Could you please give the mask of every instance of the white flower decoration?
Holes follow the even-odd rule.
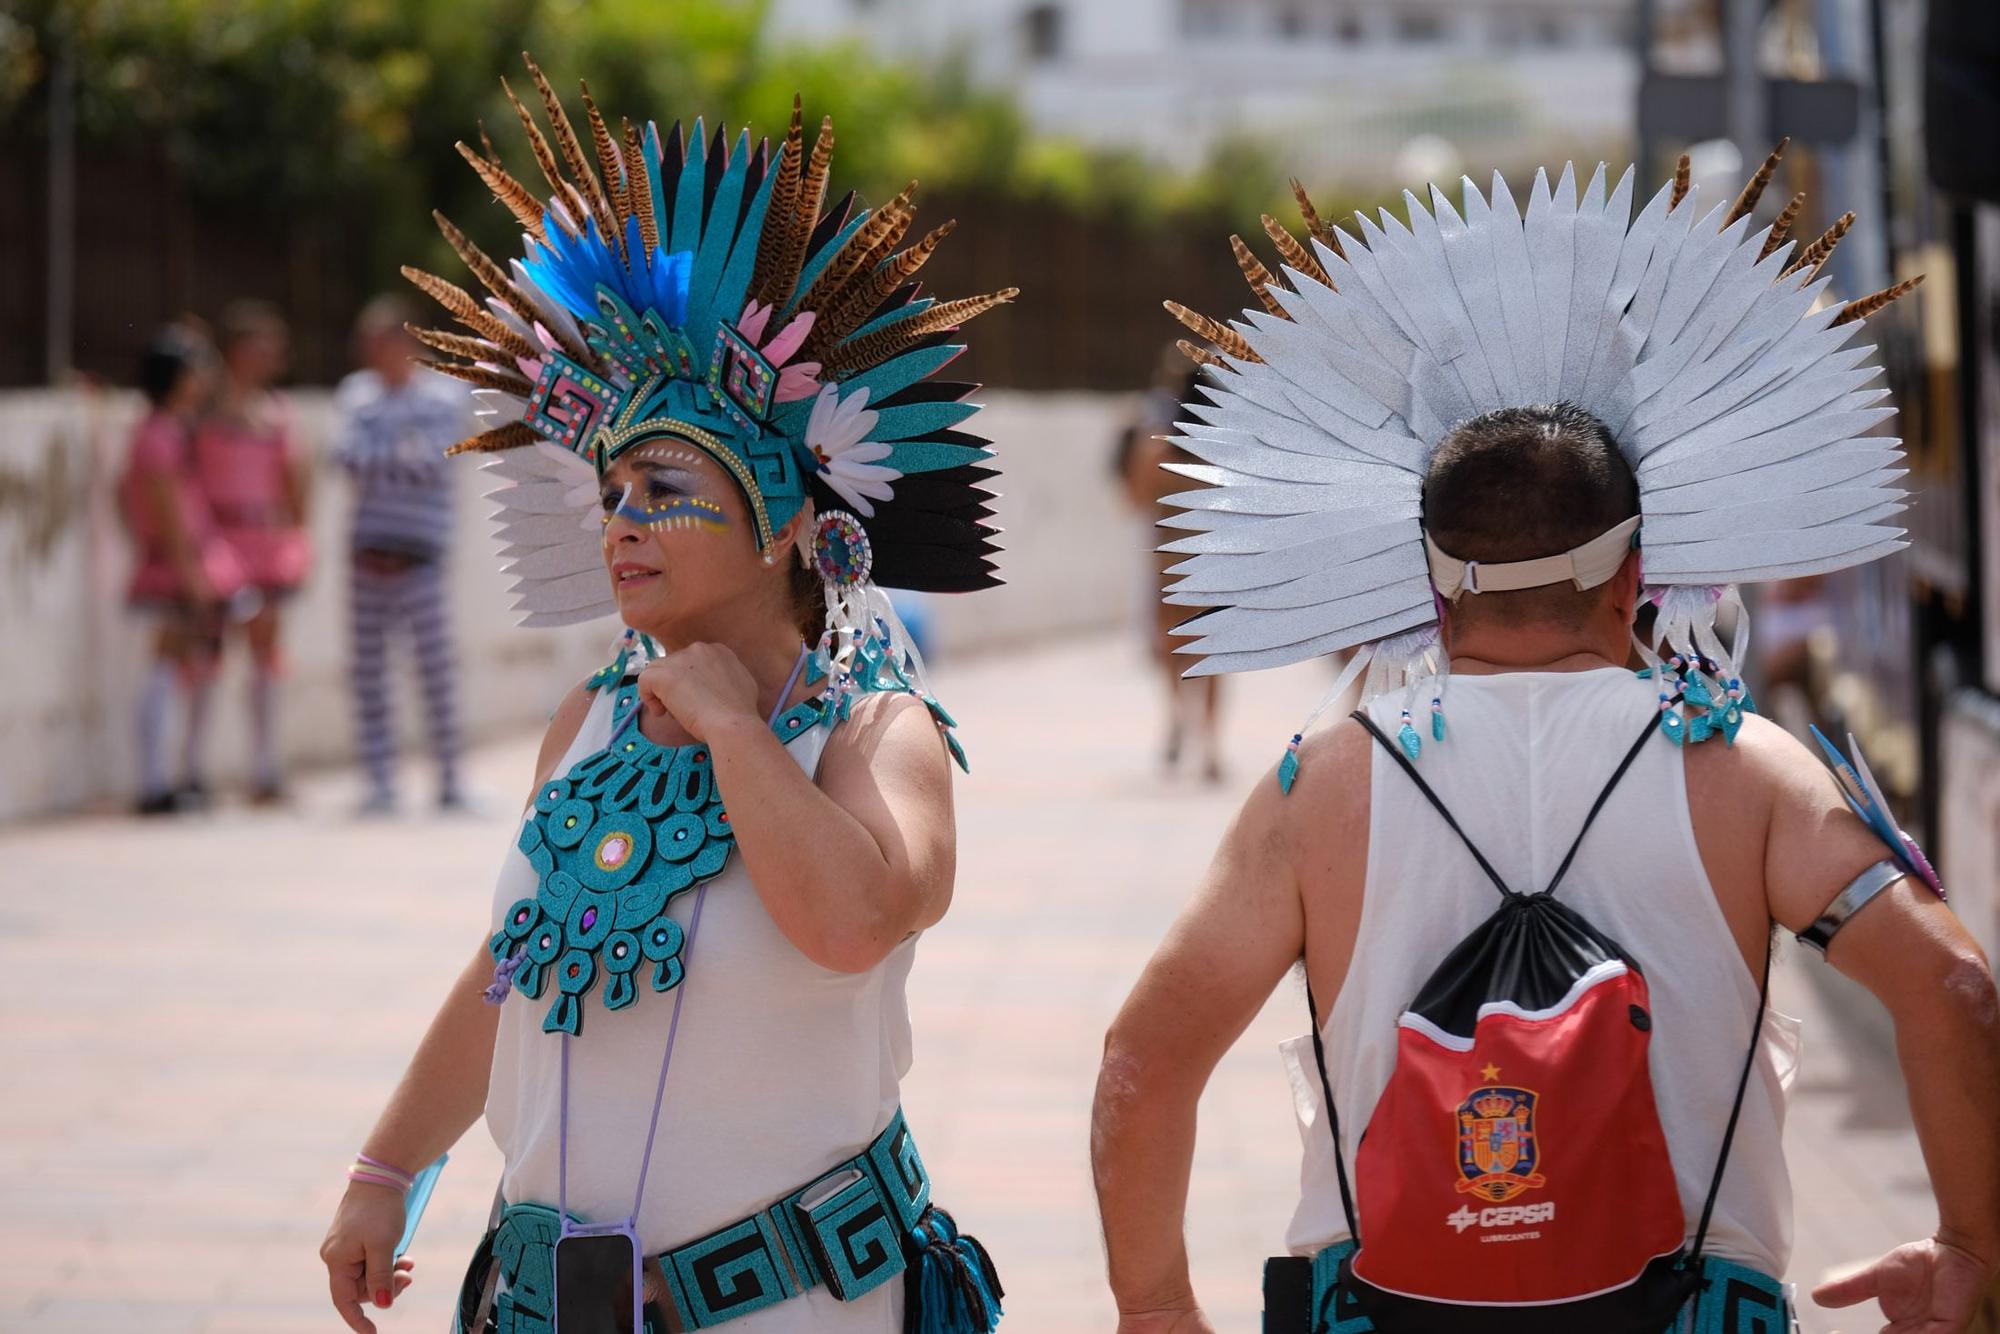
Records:
[[[893,498],[892,483],[902,476],[901,471],[878,462],[891,454],[892,446],[867,439],[878,419],[878,413],[866,409],[869,391],[864,385],[842,400],[834,383],[822,385],[813,405],[805,433],[805,442],[819,463],[818,476],[864,517],[874,517],[871,499],[887,502]]]

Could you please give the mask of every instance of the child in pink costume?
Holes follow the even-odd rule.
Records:
[[[214,351],[203,336],[189,327],[169,326],[155,339],[142,364],[141,384],[149,409],[134,430],[119,487],[120,508],[135,546],[135,566],[128,588],[128,603],[153,617],[153,658],[139,698],[140,814],[165,814],[202,801],[201,753],[205,719],[226,607],[244,586],[243,570],[233,550],[224,540],[192,472],[191,447],[194,422],[215,383]],[[181,777],[178,789],[168,780],[165,753],[168,715],[177,692],[186,704]]]
[[[262,303],[241,302],[226,309],[221,320],[222,384],[214,404],[195,434],[195,473],[224,537],[242,564],[249,585],[260,595],[260,605],[244,626],[252,654],[253,800],[266,804],[282,798],[282,781],[277,744],[277,686],[282,667],[280,648],[282,600],[305,580],[311,561],[303,484],[294,455],[289,411],[271,387],[286,365],[287,330],[276,310]]]

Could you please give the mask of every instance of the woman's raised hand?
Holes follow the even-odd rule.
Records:
[[[357,1334],[375,1334],[376,1326],[362,1311],[367,1303],[385,1309],[410,1285],[414,1263],[410,1258],[393,1259],[394,1249],[406,1225],[403,1195],[387,1187],[350,1181],[318,1253],[328,1268],[331,1301],[343,1320]]]
[[[666,712],[696,740],[713,743],[710,733],[725,719],[747,718],[761,726],[763,720],[757,717],[757,682],[731,649],[717,644],[694,642],[643,668],[636,681],[643,708]]]

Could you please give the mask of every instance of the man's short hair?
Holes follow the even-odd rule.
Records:
[[[1572,402],[1498,409],[1467,420],[1452,429],[1433,453],[1423,486],[1423,525],[1439,549],[1460,560],[1501,563],[1558,555],[1584,543],[1639,512],[1638,484],[1632,469],[1602,421]],[[1450,610],[1461,625],[1471,620],[1582,626],[1604,595],[1604,586],[1581,591],[1568,582],[1539,588],[1463,595]]]

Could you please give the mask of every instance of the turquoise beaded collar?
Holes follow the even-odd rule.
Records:
[[[636,683],[626,679],[613,698],[611,740],[541,787],[517,844],[539,876],[536,894],[512,904],[488,946],[498,964],[512,967],[512,986],[538,1000],[553,982],[555,994],[542,1025],[545,1031],[579,1034],[584,1000],[601,979],[603,1007],[615,1012],[637,1000],[636,972],[643,961],[654,964],[649,983],[657,993],[670,990],[682,981],[683,928],[668,915],[673,898],[724,870],[735,842],[715,781],[709,748],[701,743],[665,747],[644,737],[633,718],[639,704]],[[807,700],[779,714],[770,726],[787,743],[820,722],[828,705],[823,697]]]

